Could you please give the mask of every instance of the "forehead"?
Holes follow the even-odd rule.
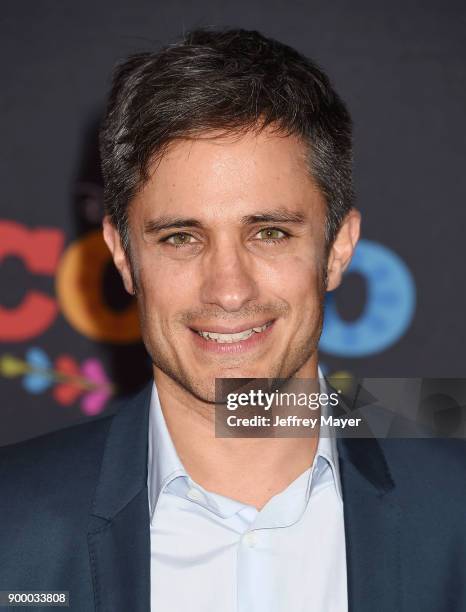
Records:
[[[149,179],[132,201],[130,215],[140,216],[174,214],[196,216],[205,221],[212,220],[232,219],[265,208],[278,208],[313,213],[318,209],[322,212],[324,205],[323,198],[310,172],[307,147],[299,137],[279,135],[267,128],[258,133],[249,131],[238,134],[220,135],[210,132],[195,138],[174,141],[169,146],[162,157],[149,168]]]

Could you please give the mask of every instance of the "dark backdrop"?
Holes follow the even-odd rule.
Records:
[[[125,297],[96,232],[102,213],[101,184],[96,143],[96,131],[114,63],[128,54],[174,41],[182,32],[196,26],[237,26],[259,30],[295,47],[320,63],[348,104],[355,121],[355,169],[357,204],[364,216],[363,238],[344,286],[330,297],[320,359],[326,372],[345,371],[362,376],[466,376],[463,352],[466,293],[463,276],[465,215],[466,12],[464,2],[378,2],[238,0],[234,3],[214,1],[83,1],[2,2],[0,41],[1,83],[0,345],[0,445],[101,415],[111,409],[110,395],[133,392],[150,376],[150,366],[135,329],[134,305]]]

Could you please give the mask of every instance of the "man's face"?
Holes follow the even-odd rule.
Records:
[[[143,340],[155,366],[155,376],[166,376],[203,401],[213,401],[215,377],[282,377],[315,375],[316,349],[322,326],[325,269],[326,265],[324,231],[326,204],[307,168],[305,145],[298,138],[278,136],[267,129],[258,134],[249,132],[233,137],[208,137],[174,142],[153,170],[151,178],[130,204],[129,223],[131,261],[124,255],[115,232],[108,223],[104,233],[128,290],[136,290]]]

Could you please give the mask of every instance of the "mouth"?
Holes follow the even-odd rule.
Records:
[[[190,328],[197,345],[202,348],[208,351],[227,353],[235,353],[250,349],[261,344],[268,337],[275,322],[275,319],[266,322],[254,323],[247,327],[243,325],[243,329],[229,329],[224,327],[214,326],[210,329]]]
[[[232,343],[246,340],[255,334],[260,334],[273,324],[273,320],[262,325],[251,327],[235,333],[222,333],[213,331],[193,330],[203,338],[209,341],[220,343]]]

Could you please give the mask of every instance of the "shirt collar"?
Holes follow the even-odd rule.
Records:
[[[171,483],[172,492],[185,496],[186,492],[193,484],[177,453],[170,435],[161,407],[156,385],[154,380],[151,397],[149,420],[148,461],[148,488],[150,516],[152,520],[160,494],[165,487]],[[322,467],[322,459],[330,466],[338,497],[342,500],[342,496],[337,445],[331,428],[324,436],[320,435],[314,463],[314,472],[309,476],[307,488],[307,498],[310,493],[311,480],[315,481]],[[229,516],[245,506],[239,502],[217,494],[206,495],[204,500],[199,498],[198,502],[209,506],[211,510],[224,517]],[[318,371],[321,392],[326,394],[327,388],[326,381],[319,366]],[[290,486],[295,487],[302,483],[303,474]],[[322,414],[327,413],[322,409]]]
[[[156,385],[154,380],[152,389],[149,418],[148,463],[148,483],[150,518],[152,519],[160,493],[167,484],[179,476],[188,476],[186,471],[177,453],[167,427],[166,422],[161,407]]]
[[[324,432],[325,436],[320,434],[313,464],[283,491],[272,497],[255,517],[254,528],[286,527],[296,523],[303,515],[313,494],[318,490],[329,485],[334,487],[339,501],[342,502],[340,477],[337,446],[333,428],[321,427],[319,432]],[[328,394],[327,383],[319,367],[318,371],[320,392]],[[321,409],[322,416],[329,416],[328,406],[323,405]]]
[[[320,435],[317,452],[316,454],[325,458],[329,464],[333,474],[333,479],[338,497],[342,500],[342,495],[341,482],[337,444],[334,428],[331,427],[324,430],[325,435]],[[325,393],[328,394],[328,389],[327,382],[319,365],[318,369],[318,373],[321,393]],[[324,416],[328,416],[328,406],[322,408],[322,413]]]

